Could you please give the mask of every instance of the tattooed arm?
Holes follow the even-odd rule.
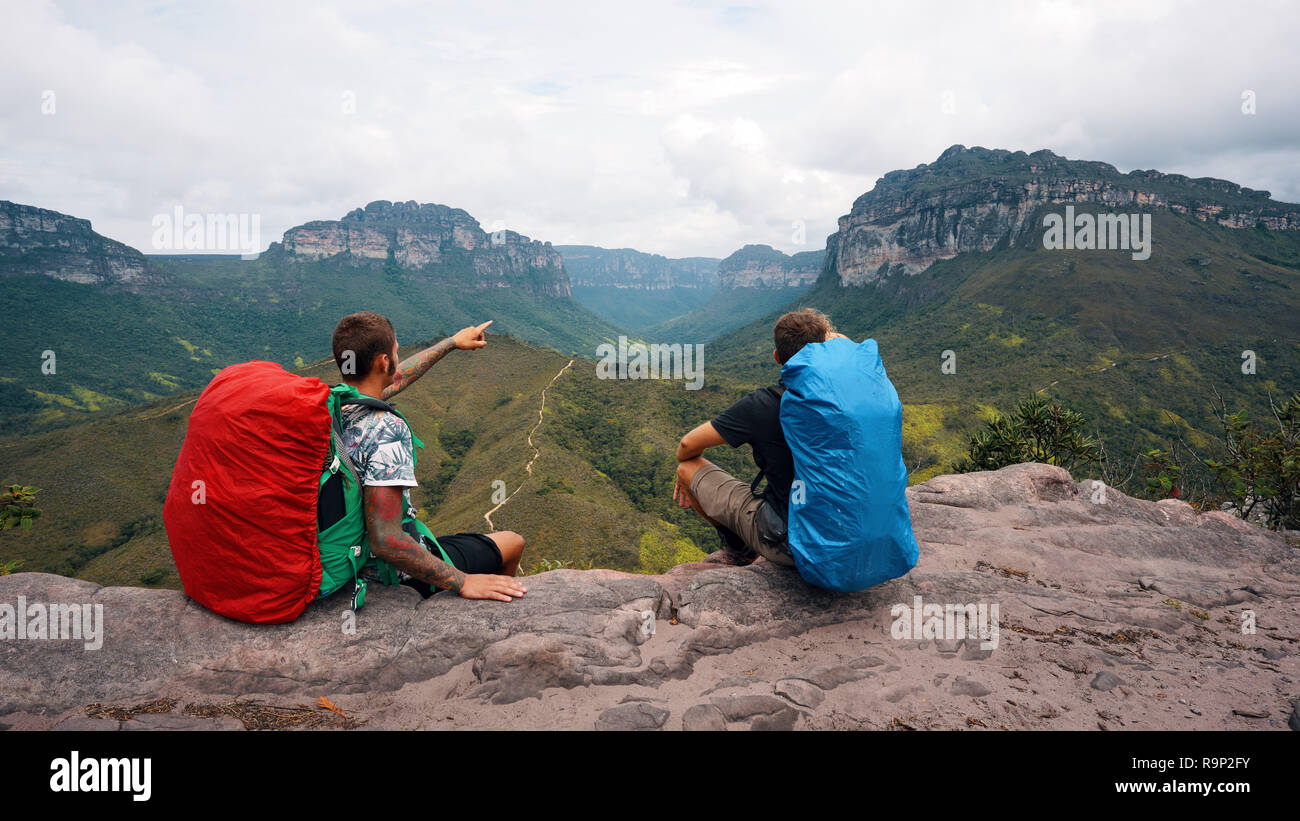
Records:
[[[484,331],[493,322],[489,321],[481,325],[467,327],[417,354],[402,361],[398,366],[391,385],[384,389],[380,398],[387,400],[411,384],[448,353],[453,349],[472,350],[483,347],[486,343]]]
[[[366,521],[371,550],[376,557],[417,579],[439,588],[453,590],[465,598],[510,601],[525,594],[524,586],[511,577],[486,574],[467,574],[436,557],[409,536],[401,527],[403,512],[402,488],[398,486],[365,486]]]

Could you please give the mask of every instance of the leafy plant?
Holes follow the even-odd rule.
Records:
[[[472,430],[463,429],[456,431],[444,431],[439,433],[439,442],[450,457],[457,460],[461,459],[470,449],[476,440],[476,435]]]
[[[40,516],[41,511],[35,507],[35,494],[39,492],[39,488],[25,486],[14,484],[7,487],[5,494],[0,494],[0,529],[17,527],[30,528],[34,519]]]
[[[1172,454],[1160,449],[1152,449],[1146,452],[1144,466],[1145,484],[1148,495],[1154,498],[1181,498],[1180,480],[1182,471],[1181,466],[1176,463]]]
[[[1033,396],[1019,403],[1014,413],[998,416],[970,438],[967,455],[953,464],[953,469],[958,472],[994,470],[1013,464],[1035,462],[1056,465],[1072,472],[1075,466],[1100,463],[1101,455],[1097,440],[1083,433],[1086,421],[1082,415],[1045,397]]]
[[[1217,481],[1226,501],[1242,519],[1258,518],[1267,528],[1275,530],[1300,528],[1300,392],[1296,392],[1278,408],[1270,398],[1270,409],[1277,429],[1266,428],[1248,420],[1244,411],[1229,414],[1221,403],[1217,412],[1222,425],[1224,458],[1202,460]]]

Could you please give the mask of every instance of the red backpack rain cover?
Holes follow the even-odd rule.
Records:
[[[329,387],[320,380],[293,375],[271,361],[254,361],[223,368],[202,392],[191,415],[164,506],[164,523],[170,546],[186,594],[209,609],[233,619],[254,623],[284,623],[296,619],[318,592],[322,574],[317,539],[317,506],[320,475],[330,449]]]

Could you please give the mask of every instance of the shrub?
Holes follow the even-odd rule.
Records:
[[[1014,413],[997,417],[970,438],[967,455],[953,464],[953,469],[958,472],[994,470],[1013,464],[1035,462],[1056,465],[1070,471],[1076,466],[1100,463],[1101,455],[1097,440],[1083,433],[1086,422],[1082,415],[1044,397],[1033,396],[1019,403]]]
[[[165,575],[165,570],[156,568],[140,575],[139,579],[141,583],[147,586],[151,586],[159,584],[163,579]]]
[[[8,486],[4,494],[0,494],[0,528],[12,528],[17,527],[30,528],[34,519],[40,516],[41,511],[35,507],[35,495],[40,489],[16,484]]]
[[[1278,408],[1271,400],[1269,404],[1276,426],[1263,427],[1247,419],[1244,412],[1228,414],[1225,406],[1220,405],[1217,413],[1223,429],[1222,447],[1224,459],[1203,459],[1205,465],[1216,479],[1226,502],[1243,519],[1256,519],[1269,528],[1275,530],[1300,528],[1300,392],[1296,392]]]

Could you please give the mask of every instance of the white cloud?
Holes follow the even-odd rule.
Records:
[[[141,2],[11,4],[0,32],[0,196],[89,218],[98,231],[147,249],[152,215],[182,204],[189,211],[260,213],[265,241],[309,219],[335,218],[374,199],[418,200],[462,207],[486,224],[498,220],[535,238],[637,248],[672,255],[724,255],[746,243],[765,242],[788,251],[793,220],[807,223],[808,248],[815,247],[882,173],[930,161],[952,143],[1061,153],[1118,165],[1223,177],[1299,201],[1300,75],[1295,50],[1300,14],[1288,4],[1018,2],[1014,3],[776,4],[733,7],[722,4],[503,3],[487,14],[470,4],[406,2],[242,2],[165,7]],[[1257,93],[1257,115],[1240,114],[1241,90]],[[56,93],[57,114],[41,114],[42,91]]]

